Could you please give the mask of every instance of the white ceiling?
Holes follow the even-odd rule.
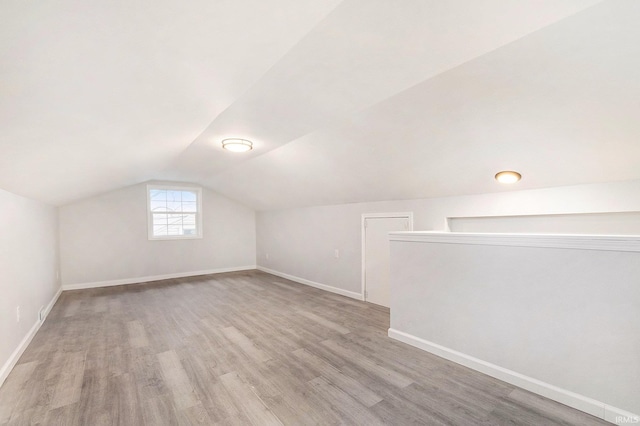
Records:
[[[185,11],[185,2],[169,0],[138,2],[28,2],[13,0],[2,2],[0,36],[0,188],[58,205],[153,178],[198,182],[257,209],[468,194],[505,190],[492,179],[497,170],[516,169],[525,177],[514,189],[640,178],[640,2],[633,0],[446,0],[330,0],[193,1]],[[255,150],[239,155],[221,150],[220,140],[232,136],[247,138],[255,142]]]

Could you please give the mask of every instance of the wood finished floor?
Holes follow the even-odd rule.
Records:
[[[257,271],[162,281],[148,284],[64,292],[47,319],[0,390],[0,424],[87,425],[334,425],[418,424],[423,425],[584,425],[609,424],[593,417],[388,338],[389,310],[298,284]]]

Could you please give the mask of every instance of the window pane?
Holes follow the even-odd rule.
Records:
[[[153,228],[153,235],[156,236],[166,236],[167,234],[167,226],[165,225],[154,225]]]
[[[178,214],[169,214],[168,217],[168,224],[171,225],[178,225],[182,226],[182,215]]]
[[[151,224],[151,232],[153,237],[189,237],[198,236],[199,232],[197,220],[198,208],[198,204],[199,190],[154,189],[149,189],[149,209]]]
[[[182,191],[182,201],[185,202],[196,202],[197,198],[196,192],[188,191]]]
[[[187,212],[197,212],[197,203],[193,202],[183,202],[182,205],[182,211]]]
[[[168,235],[171,236],[182,235],[182,226],[180,225],[169,225],[168,228]]]
[[[196,222],[196,218],[195,214],[186,214],[184,215],[183,216],[183,223],[186,228],[187,225],[191,225],[193,227],[195,227]]]
[[[181,202],[168,201],[167,204],[167,211],[172,212],[180,212],[182,208]]]
[[[181,202],[182,198],[181,196],[182,192],[183,191],[175,190],[168,190],[167,193],[167,200],[170,202]]]
[[[157,224],[165,224],[166,226],[167,220],[167,214],[162,214],[154,213],[153,216],[153,221],[154,225]]]
[[[165,200],[151,200],[150,207],[152,212],[162,212],[167,211],[166,202]]]
[[[150,190],[150,199],[153,200],[157,200],[162,201],[166,200],[166,190],[165,190],[154,189]]]

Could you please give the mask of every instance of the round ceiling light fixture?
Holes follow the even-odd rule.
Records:
[[[247,152],[253,148],[253,142],[244,139],[234,138],[229,138],[222,140],[222,145],[223,149],[234,152]]]
[[[500,183],[505,184],[513,184],[519,181],[520,181],[521,177],[522,177],[520,173],[513,171],[501,171],[495,175],[495,179]]]

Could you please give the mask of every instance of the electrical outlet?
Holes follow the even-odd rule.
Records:
[[[17,321],[19,324],[20,320],[20,306],[17,306],[16,311],[16,315]]]
[[[268,260],[269,260],[269,253],[266,253],[265,255],[265,259]]]
[[[59,281],[60,279],[60,272],[58,269],[56,272],[56,281]]]
[[[339,259],[340,255],[340,253],[339,249],[335,249],[334,254],[335,258],[338,259]]]

